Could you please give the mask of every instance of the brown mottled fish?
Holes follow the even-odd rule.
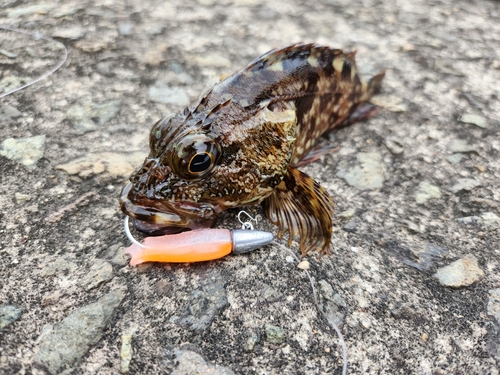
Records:
[[[295,236],[300,236],[300,248],[303,254],[313,250],[328,253],[330,247],[334,206],[332,198],[313,178],[298,170],[297,166],[314,160],[331,149],[314,149],[319,137],[327,131],[371,116],[376,112],[375,107],[366,103],[379,88],[385,72],[379,73],[367,83],[361,81],[358,75],[353,52],[346,54],[341,50],[313,44],[299,44],[278,50],[273,50],[259,57],[242,70],[216,84],[202,95],[195,103],[182,112],[168,116],[154,125],[150,134],[150,153],[142,165],[131,175],[129,183],[123,188],[120,201],[123,212],[134,218],[137,228],[148,233],[207,227],[213,225],[218,214],[226,209],[262,203],[271,222],[279,226],[279,236],[288,230],[290,243]]]

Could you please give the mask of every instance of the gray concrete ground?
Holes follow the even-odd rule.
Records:
[[[383,69],[388,69],[382,94],[373,100],[383,109],[375,119],[328,134],[320,142],[340,146],[340,150],[302,169],[326,187],[336,201],[333,254],[319,260],[313,255],[307,258],[323,310],[341,325],[348,349],[350,374],[497,374],[500,361],[500,160],[500,1],[334,1],[160,1],[114,0],[36,2],[5,0],[0,3],[0,23],[51,36],[67,45],[69,56],[61,70],[35,85],[0,100],[0,374],[46,373],[111,374],[128,371],[135,374],[340,374],[342,365],[339,341],[317,309],[306,274],[292,259],[283,240],[248,255],[202,264],[128,266],[123,250],[129,244],[122,232],[122,217],[116,200],[129,172],[146,155],[148,130],[156,120],[195,99],[211,76],[237,71],[265,51],[304,40],[357,51],[358,68],[366,78]],[[0,93],[24,84],[56,64],[63,51],[55,44],[10,31],[0,31]],[[237,227],[236,211],[223,214],[219,227]],[[274,230],[258,206],[248,212],[262,216],[258,229]]]

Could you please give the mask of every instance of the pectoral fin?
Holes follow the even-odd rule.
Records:
[[[279,227],[278,238],[282,236],[286,230],[289,234],[289,246],[294,238],[297,234],[300,238],[300,249],[303,255],[313,250],[318,250],[321,254],[330,253],[330,248],[332,229],[332,218],[334,210],[334,203],[328,192],[324,189],[311,177],[292,167],[288,167],[288,172],[272,194],[263,202],[268,217],[271,222]]]

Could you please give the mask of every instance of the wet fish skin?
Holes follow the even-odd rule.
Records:
[[[322,134],[334,128],[371,115],[373,111],[362,111],[362,107],[379,88],[385,72],[380,73],[368,83],[361,81],[356,68],[354,53],[345,53],[341,50],[313,44],[298,44],[283,49],[270,51],[251,62],[248,66],[205,91],[195,103],[182,112],[168,116],[154,125],[150,135],[150,153],[143,164],[131,176],[122,193],[121,202],[122,210],[138,222],[144,222],[162,227],[197,228],[212,225],[218,213],[230,208],[263,203],[270,220],[280,227],[280,236],[288,230],[290,243],[295,236],[300,236],[300,247],[303,254],[315,249],[326,254],[330,248],[332,229],[333,201],[329,194],[312,178],[293,167],[306,159]]]

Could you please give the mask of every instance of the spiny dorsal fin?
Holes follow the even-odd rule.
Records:
[[[293,60],[306,60],[311,56],[318,56],[326,53],[333,56],[340,55],[344,52],[340,49],[334,49],[327,46],[323,46],[312,43],[310,44],[299,43],[280,49],[274,49],[269,51],[253,60],[247,67],[243,69],[243,72],[248,71],[255,71],[263,69],[278,70],[273,65],[279,64],[286,60],[292,61]],[[354,53],[350,56],[354,57]]]
[[[263,203],[268,217],[271,222],[279,227],[278,238],[282,236],[286,230],[289,234],[289,246],[295,236],[300,236],[300,249],[303,255],[313,250],[317,250],[322,254],[329,254],[332,230],[332,218],[334,210],[334,203],[328,192],[319,185],[314,179],[293,167],[289,167],[287,173],[282,181],[273,192]]]
[[[288,100],[294,100],[302,97],[318,95],[329,93],[346,94],[350,92],[350,85],[342,84],[342,70],[344,65],[347,65],[343,75],[350,74],[348,82],[353,81],[353,77],[357,77],[354,58],[354,54],[344,54],[342,50],[314,44],[297,44],[288,47],[267,52],[251,62],[248,66],[216,85],[210,95],[215,96],[228,92],[233,94],[234,101],[246,108],[258,105],[261,101],[269,99],[273,101]],[[212,98],[214,102],[219,99]]]

